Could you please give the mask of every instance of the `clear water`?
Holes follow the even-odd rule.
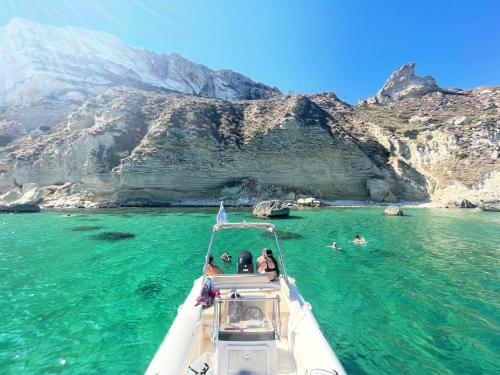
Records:
[[[499,256],[500,252],[500,214],[468,210],[408,209],[408,217],[384,217],[380,208],[296,211],[290,219],[275,221],[282,234],[288,273],[294,277],[305,298],[309,301],[326,335],[349,373],[354,374],[500,374]],[[0,373],[7,374],[141,374],[146,368],[196,277],[200,274],[216,209],[131,209],[108,211],[74,211],[71,217],[62,212],[0,216]],[[225,232],[226,245],[216,247],[218,253],[228,249],[235,257],[240,249],[249,247],[255,252],[272,239],[257,233],[257,243],[251,243],[249,232],[230,239]],[[99,237],[100,232],[131,232],[136,236],[119,240]],[[249,210],[228,211],[230,221],[252,220]],[[369,240],[366,246],[356,246],[350,242],[357,232]],[[345,251],[337,253],[325,246],[336,240]]]

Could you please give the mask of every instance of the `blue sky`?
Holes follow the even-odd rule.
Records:
[[[441,86],[468,88],[484,85],[500,85],[500,1],[492,0],[460,1],[394,1],[374,0],[368,1],[302,0],[179,0],[175,1],[131,0],[2,0],[0,11],[0,24],[5,24],[13,17],[21,17],[45,24],[79,26],[111,33],[130,45],[151,49],[157,52],[177,52],[194,61],[215,68],[229,68],[249,76],[255,80],[276,86],[286,94],[290,91],[307,93],[332,90],[342,99],[352,103],[375,93],[394,69],[407,62],[415,61],[418,75],[433,75]]]

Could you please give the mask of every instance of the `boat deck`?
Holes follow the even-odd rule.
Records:
[[[281,332],[280,338],[276,340],[277,360],[277,375],[291,375],[296,373],[292,356],[289,349],[288,334],[288,329],[289,307],[282,293],[280,282],[271,282],[267,282],[252,288],[249,284],[237,285],[241,288],[235,287],[224,289],[219,290],[222,298],[229,297],[234,293],[238,293],[243,297],[261,297],[272,298],[279,297]],[[198,353],[211,353],[215,354],[215,348],[210,339],[214,322],[214,307],[212,306],[202,311],[202,340],[198,349]]]

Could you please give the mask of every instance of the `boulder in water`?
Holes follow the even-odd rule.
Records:
[[[298,206],[305,207],[318,207],[321,205],[321,201],[313,197],[310,197],[306,198],[301,198],[297,199],[296,203]]]
[[[478,208],[484,211],[489,211],[500,212],[500,201],[488,201],[484,202],[481,202],[478,206]]]
[[[384,212],[384,215],[389,216],[403,216],[403,212],[399,207],[395,206],[390,206],[386,208]]]
[[[264,201],[260,202],[254,207],[253,214],[254,217],[265,218],[277,217],[281,217],[288,216],[290,212],[290,210],[288,206],[282,202],[278,200],[270,200],[268,201]]]
[[[25,190],[24,185],[21,192],[17,189],[8,192],[2,196],[2,200],[0,200],[0,213],[29,212],[36,212],[40,211],[40,207],[38,205],[42,198],[43,190],[35,184],[24,184],[29,185]]]

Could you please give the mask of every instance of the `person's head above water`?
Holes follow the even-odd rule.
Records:
[[[271,249],[265,249],[265,254],[267,257],[271,257],[273,254]]]
[[[358,239],[362,237],[358,234],[356,234],[355,238]]]

